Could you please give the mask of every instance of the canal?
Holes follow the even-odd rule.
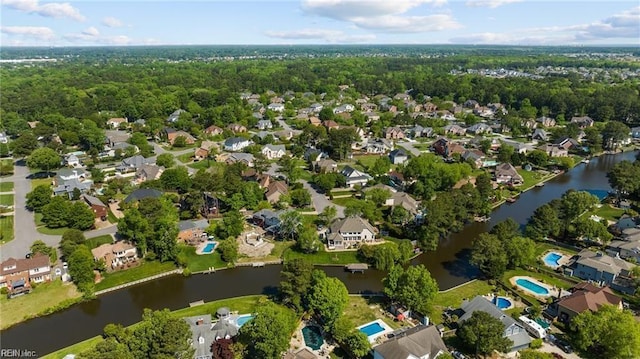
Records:
[[[243,267],[187,277],[177,275],[138,285],[103,295],[91,301],[75,305],[67,309],[45,317],[36,318],[10,328],[0,333],[2,348],[15,348],[33,350],[40,356],[102,333],[103,327],[109,323],[119,323],[126,326],[139,321],[144,308],[158,309],[167,308],[173,310],[186,307],[188,303],[200,300],[209,301],[231,297],[254,294],[271,294],[276,292],[281,266],[275,265],[262,268]],[[570,171],[551,180],[542,187],[537,187],[520,195],[515,203],[503,205],[492,212],[491,221],[484,223],[473,223],[442,241],[436,251],[423,254],[414,260],[412,264],[424,264],[438,282],[441,289],[447,289],[470,280],[477,275],[477,270],[468,263],[472,240],[498,222],[510,217],[523,225],[537,207],[560,196],[569,189],[610,189],[606,176],[607,171],[616,163],[622,160],[634,160],[635,151],[621,154],[602,156],[594,159],[588,164],[581,164]],[[381,290],[384,273],[370,269],[364,274],[347,274],[342,267],[325,267],[327,274],[338,278],[344,282],[351,293],[377,292]]]

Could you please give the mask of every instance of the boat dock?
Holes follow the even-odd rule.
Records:
[[[349,264],[345,266],[345,270],[350,271],[352,273],[360,272],[358,273],[364,273],[364,271],[368,269],[368,264],[364,263],[352,263],[354,264]]]

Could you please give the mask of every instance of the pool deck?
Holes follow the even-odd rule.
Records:
[[[548,284],[544,283],[537,279],[529,276],[514,276],[509,279],[509,281],[512,285],[516,286],[518,290],[522,291],[527,294],[543,300],[551,296],[556,296],[558,293],[558,288],[555,287]],[[525,279],[542,287],[548,290],[548,294],[541,295],[543,294],[538,294],[534,292],[520,286],[515,282],[519,279]]]
[[[307,346],[304,340],[302,329],[307,326],[315,326],[320,327],[318,324],[311,320],[307,321],[303,320],[299,324],[290,341],[290,346],[287,352],[293,354],[306,350],[312,352],[318,358],[326,359],[330,358],[330,354],[335,348],[335,344],[328,344],[327,338],[325,338],[324,331],[321,329],[323,336],[324,342],[319,350],[314,350]]]
[[[543,254],[540,258],[545,266],[555,269],[556,269],[569,263],[570,260],[572,256],[562,252],[563,251],[555,250],[549,250],[543,253]],[[551,253],[555,253],[561,255],[561,256],[562,257],[557,260],[558,264],[557,266],[552,266],[548,264],[544,261],[544,258]]]
[[[217,247],[218,243],[214,241],[205,241],[205,242],[198,244],[198,246],[196,248],[196,254],[199,255],[203,255],[212,254],[215,250]],[[214,247],[212,251],[210,252],[203,252],[204,248],[210,243],[214,243]]]
[[[378,323],[384,330],[378,333],[368,336],[369,342],[372,344],[376,343],[377,339],[381,338],[382,339],[388,334],[393,332],[394,330],[387,324],[381,319],[376,319],[376,320],[363,324],[355,328],[358,330],[369,325],[374,323]]]
[[[498,308],[504,311],[505,310],[513,309],[515,306],[515,302],[517,301],[513,298],[504,296],[499,296],[497,297],[502,298],[507,300],[510,302],[510,306],[506,308]],[[484,295],[483,297],[492,303],[495,296],[495,295],[491,294]]]

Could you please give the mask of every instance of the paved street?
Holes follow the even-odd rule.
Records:
[[[402,147],[411,152],[411,155],[415,156],[419,156],[421,153],[421,151],[413,146],[414,143],[406,141],[401,141],[403,142],[397,142],[397,145]]]
[[[313,188],[311,184],[304,180],[300,180],[301,183],[303,183],[303,187],[311,194],[312,203],[318,214],[322,212],[326,207],[330,206],[334,206],[337,211],[337,218],[344,218],[344,207],[337,205],[333,203],[323,194],[318,192]]]

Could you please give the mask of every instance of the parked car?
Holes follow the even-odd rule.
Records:
[[[451,353],[455,359],[466,359],[466,356],[460,352],[455,350],[451,352]]]
[[[68,263],[67,262],[63,262],[63,268],[66,269],[68,268]]]
[[[556,343],[557,346],[563,351],[568,354],[572,353],[573,351],[569,343],[563,340],[557,340]]]
[[[55,268],[55,275],[57,276],[61,276],[62,274],[62,270],[59,268]]]

